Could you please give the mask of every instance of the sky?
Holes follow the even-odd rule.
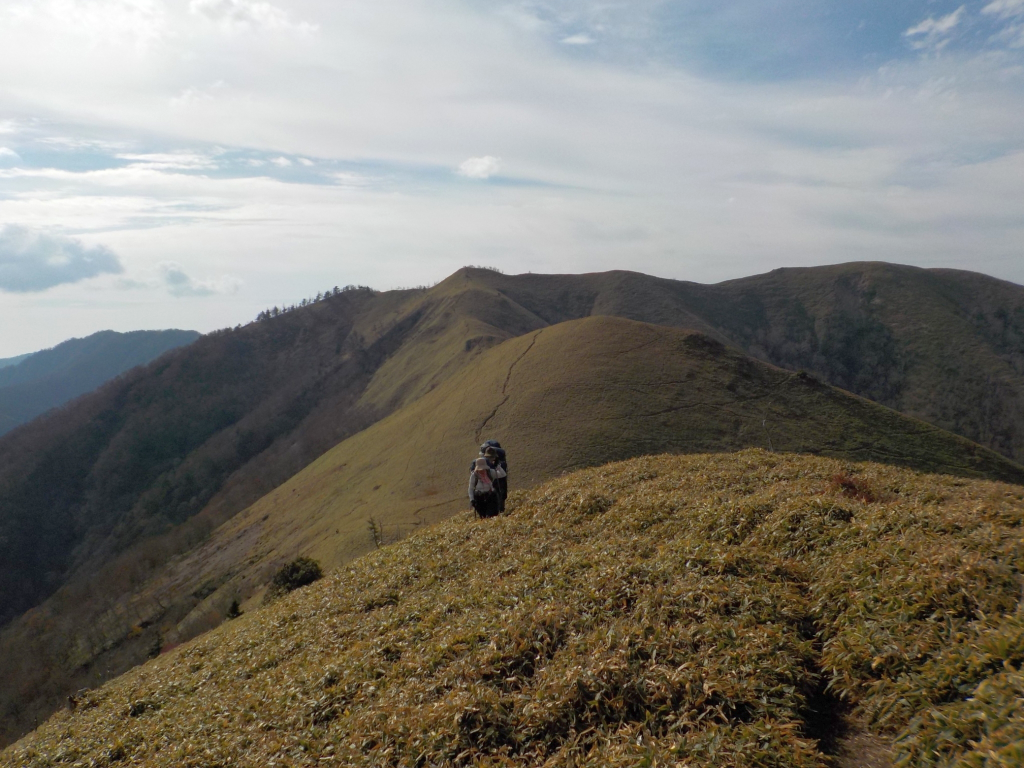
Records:
[[[186,328],[207,331],[251,321],[259,311],[352,283],[382,290],[433,284],[465,265],[494,266],[508,273],[633,270],[675,279],[716,282],[786,267],[868,260],[975,270],[1024,285],[1024,0],[777,0],[508,0],[0,0],[0,359],[104,329]]]

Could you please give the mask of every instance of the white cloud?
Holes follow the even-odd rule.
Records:
[[[223,80],[219,80],[205,87],[190,87],[182,90],[179,95],[171,99],[169,103],[173,107],[180,108],[198,104],[213,102],[218,92],[226,88],[226,84]]]
[[[7,147],[0,146],[0,162],[9,161],[15,161],[20,160],[20,155],[15,151]]]
[[[986,5],[982,10],[983,14],[994,16],[1003,21],[1009,21],[1006,26],[995,35],[993,39],[1006,44],[1011,48],[1024,48],[1024,24],[1021,19],[1024,15],[1024,0],[996,0]]]
[[[1008,47],[1012,49],[1020,49],[1024,48],[1024,24],[1012,24],[995,36],[995,39],[1005,42]]]
[[[37,139],[38,143],[68,151],[83,150],[93,150],[109,152],[117,152],[123,150],[127,145],[123,142],[89,138],[56,135],[58,136],[45,136]]]
[[[124,270],[115,252],[103,246],[87,246],[78,240],[17,225],[0,226],[0,290],[21,293],[38,292],[66,283],[73,283],[103,274],[116,274]]]
[[[330,175],[339,186],[353,188],[364,188],[368,187],[370,183],[370,179],[363,175],[350,172],[336,172]]]
[[[585,33],[579,33],[563,38],[560,42],[565,45],[582,46],[594,44],[597,41],[593,37]]]
[[[311,167],[315,165],[313,161],[307,158],[299,158],[298,161],[300,164],[306,167]]]
[[[908,29],[904,32],[904,36],[911,40],[912,47],[919,49],[927,49],[940,50],[948,44],[951,34],[959,24],[963,17],[966,9],[964,5],[949,14],[936,19],[931,17]]]
[[[242,25],[270,30],[287,29],[308,33],[317,31],[318,26],[307,22],[294,22],[285,10],[262,0],[191,0],[189,7],[190,12],[228,25]]]
[[[1009,18],[1024,15],[1024,0],[996,0],[983,7],[981,12],[984,14],[997,16],[1001,18]]]
[[[501,162],[499,158],[490,155],[486,156],[469,158],[461,163],[458,170],[458,174],[468,178],[477,179],[487,179],[498,173],[501,167]]]
[[[158,42],[165,35],[167,20],[163,0],[105,0],[101,2],[91,2],[87,0],[10,0],[0,11],[0,18],[6,15],[8,24],[51,30],[57,43],[64,34],[87,41],[93,48],[114,45],[126,45],[137,50],[143,50]]]
[[[279,167],[284,168],[292,166],[292,161],[285,157],[279,156],[270,160],[270,162]]]
[[[204,154],[185,152],[177,153],[143,153],[139,154],[127,153],[117,154],[118,159],[131,161],[131,167],[155,170],[198,170],[213,169],[217,167],[212,157]]]
[[[225,275],[219,278],[207,280],[198,280],[190,277],[178,262],[160,262],[159,267],[164,285],[173,296],[180,297],[199,297],[217,295],[233,294],[238,292],[242,285],[242,281],[236,277]]]

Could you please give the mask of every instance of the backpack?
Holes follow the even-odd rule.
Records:
[[[500,443],[496,440],[491,439],[484,442],[480,447],[480,452],[482,453],[489,447],[494,448],[497,455],[498,464],[507,472],[508,467],[507,466],[506,451],[501,447]]]

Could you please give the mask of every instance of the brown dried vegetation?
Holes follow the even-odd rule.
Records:
[[[875,492],[863,482],[845,472],[841,472],[833,476],[830,482],[830,491],[837,493],[869,503],[878,501]]]
[[[92,692],[0,755],[2,766],[204,766],[337,765],[366,766],[828,766],[829,729],[852,723],[892,742],[896,766],[1019,766],[1024,735],[1024,618],[1020,613],[1024,492],[1020,487],[819,458],[781,456],[754,450],[731,455],[644,458],[575,473],[514,497],[506,517],[483,522],[463,515],[371,554],[260,611],[254,611]],[[838,491],[832,479],[841,474],[885,501],[873,502]]]

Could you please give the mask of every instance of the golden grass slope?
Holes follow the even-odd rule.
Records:
[[[390,541],[469,507],[465,489],[469,464],[481,440],[496,437],[509,451],[512,488],[528,487],[574,469],[650,453],[730,451],[746,447],[771,447],[778,451],[819,453],[851,459],[890,461],[929,470],[1021,481],[1024,473],[1017,465],[970,442],[805,377],[752,360],[700,334],[610,317],[594,317],[553,326],[504,342],[418,400],[344,442],[216,531],[209,541],[174,565],[160,588],[189,591],[206,582],[220,587],[167,637],[187,638],[221,620],[228,605],[235,597],[254,605],[274,568],[298,555],[308,555],[333,568],[374,547],[366,525],[372,516]]]
[[[736,454],[646,457],[571,474],[514,497],[508,516],[481,522],[466,514],[358,560],[267,608],[251,613],[105,685],[0,754],[0,765],[21,768],[128,765],[186,768],[292,766],[758,766],[825,768],[844,744],[889,745],[896,766],[1020,766],[1024,757],[1024,619],[1022,613],[1024,491],[1018,486],[917,473],[889,466],[747,451]],[[866,728],[873,736],[847,737]]]
[[[484,270],[464,270],[429,290],[375,292],[356,289],[236,330],[211,335],[158,370],[141,371],[69,407],[64,415],[25,429],[0,452],[0,594],[7,588],[13,599],[0,601],[0,625],[67,580],[42,603],[0,628],[0,744],[7,744],[55,709],[74,689],[96,685],[146,659],[154,647],[202,632],[220,622],[234,594],[221,593],[203,600],[249,557],[250,538],[236,540],[204,563],[203,580],[195,581],[195,568],[179,569],[180,557],[205,540],[209,533],[344,439],[425,393],[491,347],[544,323],[471,277]],[[20,546],[3,556],[4,524]],[[44,534],[49,529],[72,533],[72,538]]]
[[[502,292],[513,302],[553,323],[588,315],[603,314],[702,331],[753,356],[791,370],[807,369],[823,380],[976,441],[1017,461],[1024,461],[1024,287],[972,272],[921,268],[878,262],[858,262],[809,268],[788,268],[708,286],[620,271],[585,275],[498,275],[479,270],[473,278]]]
[[[413,324],[412,329],[399,348],[377,370],[360,399],[359,406],[387,413],[420,397],[476,358],[483,351],[513,337],[525,334],[545,326],[546,322],[474,277],[485,270],[461,270],[427,292],[396,307],[387,315],[369,314],[356,329],[372,340],[375,326],[387,330],[406,323]]]

